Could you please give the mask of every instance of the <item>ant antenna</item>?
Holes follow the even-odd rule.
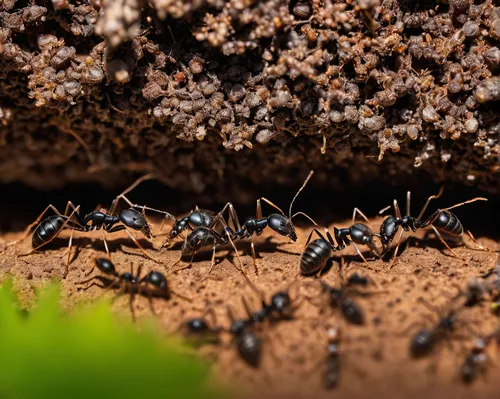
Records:
[[[301,192],[305,187],[310,179],[314,173],[314,170],[311,170],[309,174],[303,184],[298,191],[294,197],[290,205],[289,210],[289,217],[291,220],[291,215],[293,204],[296,199]]]
[[[305,187],[310,179],[314,173],[314,170],[311,170],[309,174],[303,184],[298,191],[292,200],[290,204],[289,211],[289,219],[292,220],[295,216],[299,215],[303,215],[304,216],[309,220],[316,226],[318,226],[318,224],[309,216],[303,212],[299,212],[295,213],[292,217],[292,209],[294,202],[301,192]]]

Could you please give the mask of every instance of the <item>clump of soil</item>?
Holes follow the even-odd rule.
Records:
[[[419,302],[420,297],[447,311],[457,302],[453,299],[460,288],[464,288],[469,278],[486,272],[498,262],[498,254],[474,250],[474,244],[465,238],[467,245],[453,248],[462,259],[453,258],[437,239],[419,237],[399,256],[392,268],[387,262],[374,261],[364,265],[351,249],[343,252],[347,260],[346,275],[357,272],[377,282],[368,290],[380,292],[358,299],[366,315],[366,326],[342,325],[342,364],[340,386],[336,392],[324,392],[320,378],[325,368],[326,340],[326,326],[335,326],[339,319],[338,312],[329,308],[327,300],[321,296],[313,278],[298,277],[299,256],[310,230],[300,229],[298,243],[289,243],[281,237],[267,235],[256,241],[259,275],[254,272],[248,243],[242,242],[238,244],[246,272],[254,283],[268,295],[293,284],[291,294],[295,302],[303,302],[296,311],[294,320],[281,322],[263,329],[264,349],[263,363],[259,370],[252,370],[239,359],[229,336],[223,335],[223,342],[220,346],[207,345],[199,353],[213,360],[214,379],[227,381],[237,387],[241,395],[272,397],[329,397],[334,394],[344,397],[437,397],[492,397],[498,390],[494,367],[486,369],[488,379],[479,378],[472,386],[464,387],[459,378],[459,367],[465,356],[464,348],[470,348],[475,338],[463,322],[479,334],[490,333],[498,324],[498,319],[492,315],[487,302],[459,313],[458,333],[465,339],[438,345],[437,350],[427,358],[415,360],[409,356],[409,338],[418,328],[413,322],[431,327],[438,317]],[[215,309],[218,324],[227,326],[226,304],[233,306],[238,314],[245,315],[240,296],[245,295],[253,307],[259,307],[259,299],[232,264],[239,265],[237,260],[228,248],[218,250],[219,263],[207,279],[211,253],[199,257],[191,268],[169,275],[171,289],[193,299],[192,303],[173,297],[170,301],[154,300],[156,317],[166,333],[175,333],[184,319],[201,315],[209,305]],[[0,279],[10,272],[15,276],[17,285],[27,298],[33,296],[33,288],[51,279],[60,279],[64,270],[66,239],[59,239],[50,250],[17,259],[16,254],[29,251],[29,240],[0,254]],[[78,283],[91,268],[95,257],[104,255],[100,233],[94,233],[84,237],[75,237],[74,244],[81,247],[71,265],[70,273],[62,282],[65,305],[71,306],[75,303],[105,295],[101,289],[94,287],[87,291],[77,291]],[[113,260],[120,271],[128,270],[132,261],[136,266],[143,262],[146,271],[164,267],[139,256],[138,250],[125,235],[109,240]],[[150,254],[163,262],[168,272],[180,255],[179,246],[157,252],[142,241]],[[139,297],[134,304],[139,320],[150,315],[147,299]],[[339,285],[337,257],[331,268],[322,278],[332,285]],[[116,312],[129,314],[128,299],[125,295],[115,301]],[[18,237],[18,233],[0,235],[0,240],[8,241]],[[493,240],[480,238],[481,244],[496,248]],[[346,222],[334,225],[341,226],[351,224]]]
[[[417,168],[429,172],[435,181],[456,181],[499,193],[499,116],[495,110],[499,102],[500,11],[495,1],[451,0],[447,3],[381,0],[335,2],[328,0],[203,1],[137,0],[94,1],[40,0],[32,2],[4,1],[0,7],[0,174],[1,182],[18,181],[46,189],[89,180],[112,186],[131,179],[131,175],[156,169],[169,186],[195,192],[227,190],[228,174],[241,188],[246,178],[257,184],[277,178],[284,184],[297,184],[297,176],[321,166],[332,175],[342,175],[342,183],[329,181],[329,186],[360,185],[372,180],[402,181]]]

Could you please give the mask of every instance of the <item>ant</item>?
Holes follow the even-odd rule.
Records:
[[[219,335],[222,330],[221,327],[216,326],[216,315],[214,309],[210,306],[204,313],[201,317],[191,318],[182,324],[181,328],[185,333],[188,337],[195,341],[197,344],[212,343],[216,344],[219,343]],[[212,323],[209,323],[206,317],[207,314],[210,314],[212,318]],[[215,325],[212,328],[211,324]]]
[[[361,245],[367,245],[376,257],[380,257],[380,253],[374,242],[374,237],[380,236],[373,232],[370,227],[362,223],[354,223],[356,214],[359,213],[363,218],[369,222],[365,215],[356,207],[353,213],[352,225],[346,228],[339,229],[334,226],[334,240],[329,231],[325,228],[326,237],[317,229],[312,230],[307,240],[299,263],[301,274],[308,275],[316,273],[320,274],[325,267],[332,256],[333,252],[342,250],[351,243],[365,263],[368,262],[359,249],[356,244]],[[310,241],[315,232],[320,238]]]
[[[143,211],[141,212],[133,208],[122,210],[116,215],[114,214],[115,206],[114,200],[109,214],[99,211],[94,211],[89,213],[83,217],[79,214],[80,209],[80,205],[75,207],[70,200],[68,201],[63,215],[51,204],[38,216],[36,220],[27,227],[20,239],[7,243],[7,246],[14,245],[22,241],[30,234],[33,227],[36,226],[32,236],[32,249],[28,252],[17,256],[26,256],[35,252],[55,239],[64,229],[71,229],[71,233],[68,245],[68,253],[66,261],[66,267],[63,279],[68,275],[69,268],[73,235],[74,231],[85,232],[102,229],[105,233],[111,233],[125,230],[135,244],[147,258],[159,263],[159,261],[151,257],[142,247],[134,236],[130,233],[129,229],[141,232],[145,237],[149,239],[153,238],[149,224]],[[109,258],[109,251],[105,236],[103,235],[104,246]],[[49,210],[52,210],[55,214],[41,220]],[[71,213],[68,212],[72,209]]]
[[[473,347],[467,355],[460,369],[461,379],[465,384],[472,383],[479,374],[485,373],[486,369],[486,362],[493,363],[491,359],[485,351],[492,341],[495,341],[498,347],[500,344],[500,328],[497,328],[494,332],[490,334],[477,339],[476,339]]]
[[[142,267],[141,263],[134,274],[132,262],[130,272],[119,273],[116,269],[115,265],[108,258],[96,258],[94,266],[87,275],[91,275],[96,266],[99,271],[106,276],[96,275],[77,284],[82,285],[91,282],[91,284],[83,288],[79,288],[79,290],[87,290],[94,286],[107,289],[118,288],[124,293],[130,294],[129,305],[133,320],[135,320],[135,312],[133,308],[133,303],[136,294],[147,295],[152,313],[155,314],[152,302],[152,297],[160,297],[167,300],[170,299],[172,293],[187,301],[191,301],[191,299],[172,291],[168,286],[166,277],[161,273],[157,271],[151,271],[142,278],[140,278]],[[100,281],[103,285],[97,284],[95,280]],[[113,277],[111,279],[105,276]]]
[[[340,322],[338,328],[329,328],[327,332],[328,342],[327,346],[326,369],[324,373],[324,385],[326,390],[334,389],[338,386],[340,378],[341,364],[340,344],[341,340],[341,337]]]
[[[437,210],[426,219],[422,220],[425,212],[430,202],[434,199],[440,198],[444,190],[442,186],[437,195],[431,195],[426,201],[417,218],[410,215],[410,208],[411,192],[407,191],[406,215],[402,216],[396,199],[393,203],[395,216],[387,216],[380,226],[380,236],[385,254],[391,248],[392,242],[400,226],[402,227],[397,241],[397,245],[391,261],[394,261],[398,251],[400,242],[403,232],[411,229],[414,233],[419,229],[430,226],[438,238],[455,257],[461,259],[449,245],[442,236],[440,231],[454,237],[459,237],[463,235],[464,229],[458,217],[449,210],[463,205],[478,201],[487,201],[487,199],[482,197],[478,197],[459,203],[447,208]],[[467,231],[468,234],[477,245],[483,250],[491,251],[477,242],[470,231]],[[381,214],[391,207],[387,207],[378,212]]]
[[[439,321],[431,328],[423,328],[417,331],[410,340],[410,354],[415,358],[420,358],[429,355],[434,347],[445,338],[449,338],[451,334],[455,332],[457,323],[457,313],[462,309],[462,307],[450,310],[444,314],[438,309],[433,306],[422,298],[418,300],[425,305],[429,309],[439,315]]]

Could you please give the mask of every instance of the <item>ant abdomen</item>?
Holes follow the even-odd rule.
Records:
[[[331,257],[333,252],[331,245],[323,239],[319,238],[309,243],[302,255],[300,259],[300,271],[302,275],[308,275],[313,274],[325,268],[328,261]]]
[[[36,248],[40,247],[45,244],[57,235],[64,224],[66,220],[62,217],[57,215],[52,215],[42,221],[37,227],[34,232],[32,236],[32,247]]]
[[[253,333],[248,331],[244,331],[237,337],[236,342],[238,352],[242,359],[249,365],[255,368],[259,367],[261,359],[261,355],[262,343],[261,339]]]
[[[456,236],[461,236],[464,232],[463,227],[457,216],[451,212],[447,211],[441,211],[438,216],[436,220],[432,223],[435,227],[451,235]]]
[[[422,357],[428,355],[431,351],[433,347],[434,341],[434,332],[430,330],[424,329],[417,332],[413,337],[410,343],[410,351],[412,356],[417,358]]]

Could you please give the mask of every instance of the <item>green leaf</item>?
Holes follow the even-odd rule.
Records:
[[[28,315],[23,315],[11,293],[12,285],[8,280],[0,290],[0,399],[29,398],[131,398],[157,397],[162,398],[220,398],[222,393],[207,389],[208,366],[200,360],[189,354],[189,349],[174,340],[164,338],[153,325],[144,327],[140,333],[130,321],[120,320],[113,315],[108,302],[100,301],[94,304],[77,306],[71,313],[63,312],[59,306],[60,294],[58,285],[50,285],[41,292],[35,305]]]

